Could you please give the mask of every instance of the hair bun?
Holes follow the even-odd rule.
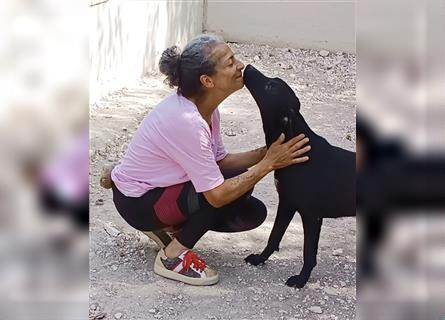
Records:
[[[181,51],[178,46],[172,46],[163,51],[162,55],[159,61],[159,69],[161,73],[167,76],[165,80],[171,87],[178,86],[179,82],[178,68]]]

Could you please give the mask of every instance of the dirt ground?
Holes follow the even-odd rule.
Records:
[[[355,319],[356,308],[355,271],[356,218],[324,219],[319,246],[318,263],[306,287],[300,290],[287,287],[284,283],[288,277],[298,273],[302,265],[303,232],[300,217],[296,214],[281,243],[280,251],[261,267],[247,266],[243,260],[248,254],[260,252],[265,246],[274,221],[277,205],[277,197],[271,173],[256,185],[254,195],[263,201],[268,209],[268,216],[265,222],[255,230],[236,234],[207,233],[194,249],[220,273],[220,283],[209,287],[193,287],[162,278],[153,273],[153,263],[157,250],[156,244],[128,225],[118,214],[112,202],[111,191],[100,188],[98,183],[101,167],[108,162],[119,161],[139,123],[159,101],[174,91],[162,83],[163,79],[159,74],[150,74],[131,86],[113,93],[90,107],[90,155],[91,159],[90,208],[90,319],[271,319]],[[267,75],[281,77],[295,90],[301,101],[301,111],[314,131],[323,136],[331,143],[349,150],[355,150],[355,83],[356,65],[355,56],[341,52],[315,51],[232,43],[232,50],[242,62],[253,64]],[[247,89],[243,88],[224,101],[220,107],[224,143],[229,152],[247,151],[264,145],[264,137],[259,111]]]

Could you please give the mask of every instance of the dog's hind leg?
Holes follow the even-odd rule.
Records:
[[[317,259],[318,245],[320,233],[322,222],[322,218],[314,217],[312,216],[302,215],[302,219],[304,231],[304,250],[303,254],[304,260],[303,267],[299,275],[295,275],[291,277],[286,281],[286,285],[293,287],[300,288],[304,287],[308,280],[314,267],[315,267],[317,263]]]
[[[285,232],[289,225],[294,215],[296,210],[292,208],[280,201],[278,209],[273,228],[269,237],[268,243],[266,247],[261,254],[252,254],[245,258],[246,263],[257,265],[266,261],[274,251],[279,251],[279,245]]]

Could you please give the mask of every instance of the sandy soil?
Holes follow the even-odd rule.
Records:
[[[139,123],[161,99],[172,92],[159,74],[150,74],[131,86],[113,93],[91,106],[90,125],[91,148],[90,273],[90,319],[314,319],[355,319],[356,305],[355,276],[356,260],[355,256],[356,230],[355,218],[325,219],[322,228],[317,265],[307,286],[299,291],[283,285],[288,277],[298,273],[302,264],[303,235],[300,217],[296,214],[281,243],[281,249],[262,267],[247,266],[243,260],[248,254],[262,250],[266,244],[276,213],[277,197],[271,173],[256,185],[254,195],[263,200],[268,208],[268,219],[256,230],[235,234],[207,233],[196,246],[196,251],[220,272],[220,283],[210,287],[193,287],[159,277],[153,273],[153,263],[157,250],[156,244],[131,227],[118,215],[111,198],[111,191],[100,188],[98,181],[101,168],[105,163],[119,161]],[[290,84],[300,98],[302,113],[314,130],[333,144],[351,150],[355,150],[355,55],[343,53],[268,47],[250,44],[230,44],[237,57],[245,63],[252,63],[266,74],[281,77]],[[245,151],[264,145],[264,136],[257,106],[247,90],[243,88],[224,101],[220,106],[224,142],[229,152]]]

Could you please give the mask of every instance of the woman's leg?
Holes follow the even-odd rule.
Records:
[[[114,184],[112,186],[113,196],[113,200],[117,210],[123,219],[134,228],[141,231],[146,231],[159,230],[167,226],[159,220],[153,206],[160,197],[163,191],[162,189],[156,189],[148,191],[147,193],[140,197],[127,197],[118,190]]]
[[[173,256],[187,249],[191,249],[207,231],[230,232],[240,232],[254,229],[263,223],[267,215],[267,210],[265,205],[261,201],[251,196],[246,199],[242,199],[234,203],[219,209],[215,209],[205,202],[205,198],[201,200],[202,208],[196,212],[185,222],[181,231],[175,234],[176,241],[171,243],[166,249],[167,256]]]
[[[263,202],[252,196],[238,201],[225,207],[223,207],[218,217],[218,223],[210,230],[221,232],[240,232],[254,229],[261,225],[265,220],[267,215],[267,209]]]

